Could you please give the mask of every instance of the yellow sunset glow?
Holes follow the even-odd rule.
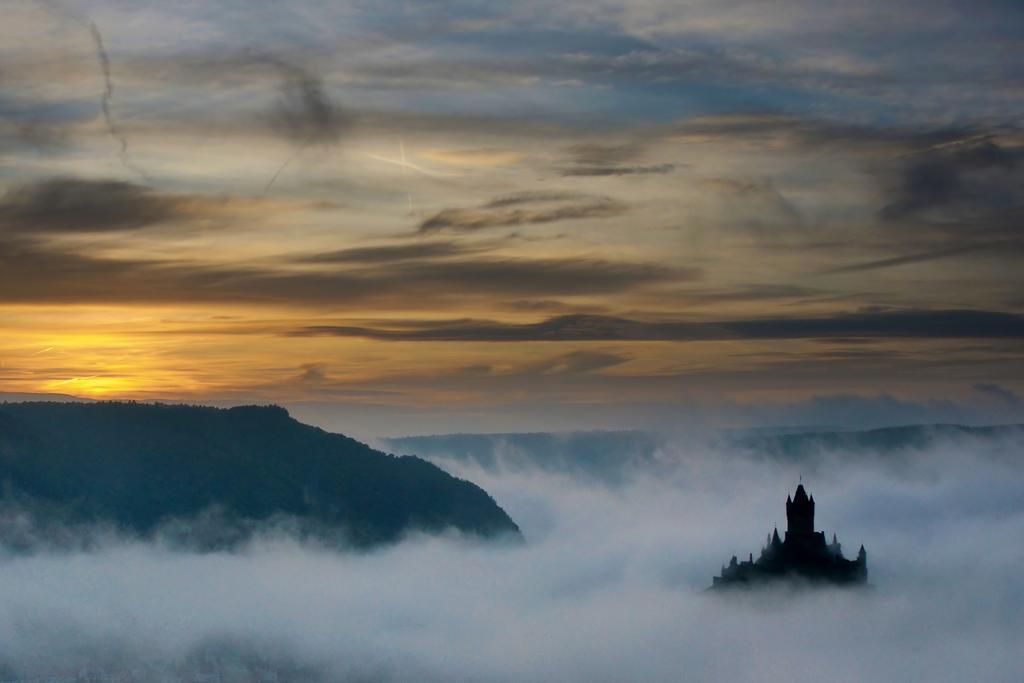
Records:
[[[523,59],[488,39],[476,47],[499,56],[463,65],[384,43],[363,64],[316,38],[316,50],[253,57],[248,39],[213,16],[193,18],[167,43],[166,16],[107,14],[100,23],[110,63],[97,62],[94,37],[61,3],[18,3],[0,30],[5,81],[16,116],[0,125],[4,169],[0,197],[0,393],[63,393],[82,397],[358,405],[385,412],[398,405],[504,415],[509,406],[557,414],[565,406],[650,406],[664,414],[692,402],[797,401],[830,395],[885,393],[916,400],[963,391],[1007,403],[1024,384],[1017,364],[1021,301],[1016,224],[1024,139],[1016,125],[995,125],[997,102],[982,98],[984,117],[954,130],[933,122],[949,119],[949,102],[916,97],[914,106],[940,113],[894,124],[893,99],[834,102],[854,78],[871,72],[837,57],[809,76],[806,55],[777,73],[786,91],[772,93],[773,68],[743,75],[712,69],[728,86],[690,92],[678,53],[562,54]],[[560,64],[550,78],[529,69]],[[207,36],[219,36],[214,60]]]

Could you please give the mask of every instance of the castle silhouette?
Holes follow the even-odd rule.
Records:
[[[843,557],[840,544],[833,533],[832,543],[827,543],[824,532],[814,530],[814,516],[815,504],[813,496],[809,498],[801,482],[792,497],[787,497],[786,510],[788,525],[784,540],[780,539],[777,529],[770,535],[757,560],[750,553],[749,560],[740,562],[733,556],[728,566],[723,566],[720,575],[713,578],[713,589],[740,586],[750,586],[781,579],[800,578],[814,582],[848,585],[863,584],[867,578],[866,552],[862,544],[855,560],[848,560]]]

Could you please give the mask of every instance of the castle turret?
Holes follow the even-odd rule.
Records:
[[[841,545],[838,541],[835,533],[833,533],[833,537],[828,549],[834,556],[838,557],[842,557],[842,550]]]
[[[814,502],[813,497],[809,498],[802,484],[800,484],[791,500],[787,496],[786,510],[788,527],[786,533],[797,535],[813,534],[814,528]]]
[[[857,579],[861,582],[865,582],[867,579],[866,551],[863,545],[861,545],[855,562]]]

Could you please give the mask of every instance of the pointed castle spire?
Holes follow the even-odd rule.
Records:
[[[814,512],[815,504],[812,497],[809,498],[805,489],[800,482],[793,497],[787,497],[786,509],[787,517],[787,534],[806,535],[812,534],[814,530]]]

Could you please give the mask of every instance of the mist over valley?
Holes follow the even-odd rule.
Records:
[[[904,429],[899,440],[865,432],[831,436],[797,437],[815,447],[773,453],[767,447],[777,436],[702,439],[651,433],[475,436],[470,441],[492,445],[494,460],[444,452],[444,444],[466,444],[466,436],[436,437],[427,457],[452,474],[482,487],[522,531],[524,542],[488,541],[457,530],[410,530],[400,538],[370,549],[267,520],[225,547],[183,543],[190,533],[208,534],[218,518],[182,517],[175,535],[127,533],[110,523],[61,527],[61,534],[88,533],[89,543],[26,542],[25,533],[51,534],[53,526],[17,527],[20,511],[4,498],[0,596],[0,659],[7,679],[26,680],[40,676],[196,680],[211,674],[225,680],[395,681],[502,680],[761,680],[783,670],[848,681],[871,679],[1016,680],[1023,588],[1020,567],[1024,511],[1018,491],[1024,482],[1020,428],[968,430],[924,426]],[[722,563],[763,545],[764,534],[785,524],[784,503],[799,477],[818,501],[818,528],[839,534],[848,554],[863,542],[869,553],[869,588],[855,589],[781,587],[722,597],[704,592]],[[594,455],[595,439],[613,444],[606,454]]]

